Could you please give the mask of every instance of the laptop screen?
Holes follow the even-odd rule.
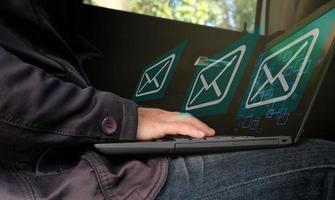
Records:
[[[250,71],[245,73],[243,80],[241,83],[244,87],[236,97],[237,99],[231,107],[235,110],[230,113],[235,113],[234,120],[222,124],[222,126],[231,126],[227,129],[223,128],[222,132],[228,132],[233,131],[234,134],[241,134],[261,136],[268,135],[291,135],[294,137],[300,132],[314,98],[317,94],[318,87],[322,80],[333,54],[333,43],[335,36],[335,7],[314,18],[306,21],[305,23],[295,30],[278,40],[257,57],[256,61]]]
[[[259,35],[257,29],[263,30],[262,26],[257,28],[255,33],[246,33],[237,40],[230,42],[224,50],[209,58],[199,59],[194,66],[184,65],[189,63],[187,59],[194,54],[194,48],[191,52],[191,47],[194,40],[182,41],[151,64],[142,68],[133,97],[135,101],[149,105],[153,102],[162,107],[166,106],[177,107],[180,111],[189,112],[202,120],[210,126],[216,129],[218,135],[241,135],[268,136],[289,135],[295,138],[300,132],[324,74],[328,67],[330,58],[333,54],[333,43],[335,36],[335,7],[327,5],[328,9],[323,7],[311,16],[289,31],[282,33],[277,40],[264,48],[264,37]],[[193,78],[184,72],[192,72]],[[205,47],[197,50],[204,51]]]

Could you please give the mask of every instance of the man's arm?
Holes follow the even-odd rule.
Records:
[[[206,125],[192,117],[188,117],[183,119],[177,113],[173,113],[156,109],[150,109],[142,108],[138,110],[137,105],[132,101],[120,97],[111,93],[99,91],[91,87],[83,89],[74,84],[65,82],[46,73],[38,67],[24,62],[4,49],[0,47],[0,139],[2,142],[32,145],[37,144],[70,143],[74,143],[78,144],[85,143],[108,142],[119,140],[133,140],[137,138],[142,140],[159,138],[167,134],[177,134],[179,133],[196,137],[214,134]]]
[[[46,73],[36,66],[31,65],[24,62],[4,49],[0,47],[0,133],[1,141],[6,141],[10,143],[23,143],[27,144],[42,143],[73,142],[79,143],[86,142],[94,142],[120,140],[131,140],[136,138],[137,126],[137,105],[133,102],[117,96],[111,93],[98,91],[91,87],[82,89],[74,84],[65,82]]]

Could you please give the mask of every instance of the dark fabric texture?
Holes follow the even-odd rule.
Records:
[[[153,199],[159,191],[163,184],[167,173],[167,160],[163,158],[142,158],[108,157],[99,153],[91,145],[98,142],[115,142],[119,140],[134,140],[137,132],[137,104],[109,92],[100,91],[92,87],[84,72],[83,67],[87,59],[91,59],[99,53],[84,39],[74,32],[74,18],[79,1],[59,0],[2,0],[0,4],[0,195],[0,200],[27,199],[48,199],[63,200],[72,199]],[[106,120],[117,127],[104,127]]]
[[[73,143],[110,141],[117,139],[133,139],[137,129],[136,105],[111,93],[98,91],[91,87],[81,88],[72,83],[66,83],[56,78],[49,75],[33,65],[24,62],[12,54],[0,47],[0,63],[1,69],[0,80],[0,96],[1,94],[0,108],[1,112],[0,117],[1,124],[0,125],[1,130],[7,130],[2,135],[2,142],[30,145],[62,143],[69,142]],[[110,136],[103,133],[100,126],[104,118],[110,115],[116,119],[119,128],[118,132]]]
[[[68,8],[61,12],[61,7],[66,7],[64,1],[59,1],[60,7],[55,5],[54,1],[50,1],[50,5],[38,4],[38,1],[19,1],[23,2],[31,2],[30,6],[33,12],[29,15],[35,16],[36,22],[21,13],[25,13],[17,3],[13,5],[6,1],[5,7],[8,13],[4,12],[1,19],[0,32],[0,44],[5,49],[0,49],[2,72],[0,76],[2,82],[0,86],[1,96],[7,97],[0,102],[1,115],[0,120],[4,123],[35,131],[42,131],[46,133],[59,133],[58,135],[86,137],[93,142],[120,139],[130,140],[135,139],[137,130],[137,105],[133,102],[109,93],[98,91],[91,87],[82,75],[82,67],[73,50],[66,41],[71,39],[75,34],[68,30],[67,34],[58,33],[56,28],[64,24],[64,31],[68,25],[61,16],[59,21],[54,20],[59,16],[45,15],[51,5],[66,17],[71,8],[75,10],[73,3],[69,3]],[[117,133],[105,138],[100,126],[102,120],[110,115],[116,119],[118,126]],[[31,29],[42,27],[40,33],[33,36],[20,29],[15,27],[26,23],[31,24]],[[46,42],[35,43],[35,41],[45,40]],[[56,74],[60,80],[50,75]],[[11,19],[16,16],[18,21]],[[13,14],[20,12],[19,16]],[[59,139],[64,141],[64,136]],[[58,141],[53,138],[53,143]],[[15,141],[19,141],[15,135]],[[68,17],[70,23],[72,18]],[[44,143],[47,141],[38,140]]]
[[[84,200],[97,200],[104,199],[123,200],[127,199],[142,200],[147,200],[154,199],[157,194],[160,190],[166,178],[167,166],[166,158],[136,158],[106,157],[92,149],[87,147],[67,148],[62,147],[56,148],[37,148],[33,149],[11,145],[1,144],[0,163],[0,186],[1,200],[73,200],[77,199]]]

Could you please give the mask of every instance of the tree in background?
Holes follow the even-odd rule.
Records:
[[[253,31],[255,21],[257,0],[210,0],[212,1],[204,0],[162,0],[158,1],[148,0],[130,0],[131,11],[138,13],[154,16],[199,24],[236,30],[243,30],[245,22],[247,31]]]
[[[84,5],[85,4],[87,4],[91,5],[92,4],[91,0],[83,0]]]
[[[257,0],[234,0],[234,4],[235,6],[232,18],[233,18],[236,26],[236,30],[243,30],[244,28],[244,23],[247,23],[246,30],[250,31],[254,30],[255,26],[256,11],[257,5]]]
[[[191,23],[223,28],[242,31],[246,25],[246,31],[253,31],[255,21],[257,0],[125,0],[129,5],[130,11],[142,14],[160,17],[174,20],[183,21]],[[105,0],[84,0],[84,3],[89,4],[93,4],[101,6],[107,6]],[[110,0],[109,5],[110,6],[114,0]]]

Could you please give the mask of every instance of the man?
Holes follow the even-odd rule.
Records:
[[[3,0],[0,5],[0,158],[0,189],[1,199],[130,199],[221,199],[225,198],[290,199],[299,191],[297,198],[311,197],[316,199],[325,195],[331,199],[334,195],[335,159],[334,160],[335,146],[332,142],[318,140],[307,141],[302,145],[284,149],[243,152],[209,155],[170,158],[134,157],[108,157],[96,152],[91,145],[97,142],[111,142],[119,140],[148,140],[162,137],[169,133],[201,137],[214,135],[214,131],[203,123],[193,117],[182,119],[178,117],[179,113],[163,111],[158,109],[138,108],[134,102],[122,98],[111,93],[99,91],[91,87],[81,66],[93,50],[88,43],[76,35],[73,29],[73,17],[75,9],[80,1],[58,0]]]

